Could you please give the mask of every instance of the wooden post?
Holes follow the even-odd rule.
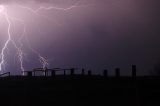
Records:
[[[120,68],[116,68],[115,71],[117,79],[118,78],[120,77]]]
[[[85,69],[82,69],[82,71],[81,75],[85,75]]]
[[[28,77],[32,77],[32,71],[28,71],[27,74]]]
[[[108,70],[104,70],[103,72],[103,76],[106,77],[108,77]]]
[[[132,77],[135,78],[136,78],[136,73],[137,69],[136,71],[136,65],[132,65]]]
[[[48,75],[48,71],[49,70],[45,69],[44,72],[45,77],[49,76]]]
[[[64,76],[66,76],[66,70],[64,70]]]
[[[56,75],[55,70],[52,70],[51,72],[51,76],[54,77]]]
[[[71,70],[70,75],[73,76],[74,74],[75,69],[73,68],[71,69],[69,70]]]
[[[8,72],[9,77],[10,76],[10,72]]]
[[[91,76],[92,75],[92,71],[90,69],[88,72],[88,76]]]

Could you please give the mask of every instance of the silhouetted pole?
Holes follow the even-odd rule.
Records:
[[[64,70],[64,76],[66,76],[66,70]]]
[[[120,76],[120,68],[116,68],[115,71],[116,77],[119,78]]]
[[[82,69],[82,71],[81,75],[85,75],[85,69]]]
[[[10,72],[8,72],[9,77],[10,76]]]
[[[104,70],[103,72],[103,76],[106,77],[108,77],[108,70]]]
[[[135,78],[136,78],[136,73],[137,69],[136,71],[136,65],[132,65],[132,77]]]
[[[51,72],[51,76],[54,77],[56,75],[55,70],[52,70]]]
[[[32,71],[28,71],[27,74],[28,77],[32,77]]]
[[[91,76],[92,75],[92,71],[90,70],[88,70],[88,76]]]
[[[75,69],[73,68],[71,69],[69,70],[71,70],[70,75],[73,76],[74,74]]]
[[[44,69],[44,73],[45,77],[48,76],[48,69],[46,69],[48,68]]]
[[[135,91],[134,90],[135,94],[134,92],[135,96],[134,94],[135,98],[135,104],[136,106],[140,106],[139,96],[139,92],[136,79],[136,72],[137,70],[136,65],[132,65],[132,74],[133,84]]]

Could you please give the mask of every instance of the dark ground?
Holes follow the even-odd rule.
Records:
[[[41,77],[22,77],[18,76],[16,77],[11,76],[9,77],[1,78],[0,81],[0,105],[3,106],[37,106],[41,105],[46,106],[98,106],[120,106],[118,105],[127,106],[160,106],[160,78],[156,77],[138,77],[134,79],[130,77],[122,77],[118,78],[112,77],[106,78],[98,76],[71,76]]]

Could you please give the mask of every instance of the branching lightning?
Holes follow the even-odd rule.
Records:
[[[13,45],[17,51],[17,56],[20,63],[20,68],[23,74],[24,74],[25,69],[24,66],[24,53],[22,49],[23,47],[22,39],[25,38],[25,39],[28,43],[28,47],[32,52],[36,54],[39,59],[39,61],[43,68],[45,68],[49,66],[49,64],[46,58],[44,57],[30,45],[29,41],[25,35],[26,35],[26,23],[22,20],[24,19],[20,19],[15,17],[11,17],[9,13],[8,12],[7,7],[4,5],[0,5],[0,14],[2,14],[4,16],[8,26],[7,29],[7,40],[6,40],[4,45],[0,52],[0,72],[2,73],[4,66],[5,68],[6,62],[6,57],[5,53],[8,47],[8,46],[10,43],[13,44]],[[44,15],[39,13],[40,11],[44,10],[48,11],[51,10],[55,10],[66,11],[70,10],[74,8],[80,7],[82,7],[78,5],[78,2],[74,3],[76,4],[69,6],[71,7],[64,8],[52,6],[47,7],[43,6],[43,5],[36,9],[35,10],[29,7],[17,4],[18,7],[20,8],[27,9],[25,10],[29,11],[34,14],[37,15],[48,18],[48,17]],[[18,42],[14,41],[14,39],[12,39],[12,35],[11,31],[12,25],[12,21],[17,21],[21,22],[22,25],[23,23],[23,29],[22,33],[23,32],[18,40]]]
[[[11,22],[7,13],[7,11],[3,5],[1,5],[0,8],[0,14],[1,12],[4,16],[8,24],[8,31],[7,29],[8,33],[8,37],[7,41],[6,41],[4,46],[1,51],[0,56],[1,61],[0,64],[0,70],[2,70],[2,66],[4,65],[5,59],[5,50],[6,50],[8,45],[11,40],[10,27],[11,29]]]

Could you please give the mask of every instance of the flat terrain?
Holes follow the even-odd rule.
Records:
[[[125,106],[160,106],[160,78],[156,77],[139,77],[135,78],[127,77],[121,77],[117,78],[115,77],[111,77],[107,78],[102,76],[80,76],[66,76],[44,77],[30,77],[12,76],[8,77],[0,78],[0,101],[1,106],[37,106],[41,105],[46,106],[59,106],[63,105],[68,106],[118,106],[120,105]]]

